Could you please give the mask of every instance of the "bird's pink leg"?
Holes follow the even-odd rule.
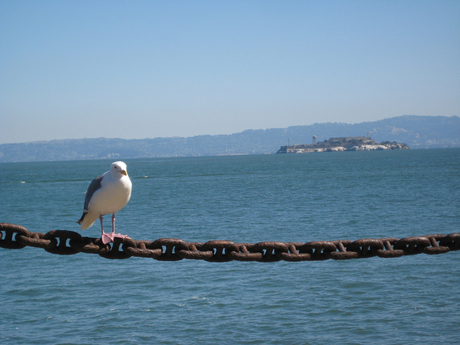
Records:
[[[126,237],[126,235],[116,234],[115,231],[115,213],[113,213],[112,216],[112,232],[110,233],[103,233],[101,238],[104,245],[105,244],[115,241],[113,240],[116,238],[120,238],[122,239]]]
[[[104,234],[103,223],[103,217],[101,214],[99,218],[100,220],[102,234]]]
[[[101,239],[104,245],[110,242],[113,242],[113,238],[108,234],[104,233],[103,224],[103,217],[102,215],[98,218],[100,219],[101,227]]]

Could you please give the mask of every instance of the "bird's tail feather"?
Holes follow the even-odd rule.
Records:
[[[81,230],[84,230],[92,226],[94,223],[99,217],[99,215],[94,213],[89,212],[87,213],[83,213],[82,217],[76,222],[79,224],[81,224]]]

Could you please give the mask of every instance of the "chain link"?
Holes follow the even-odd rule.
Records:
[[[211,262],[248,261],[268,262],[285,261],[317,261],[330,259],[341,260],[376,257],[387,258],[400,257],[404,255],[427,254],[441,254],[460,249],[460,233],[453,233],[448,235],[436,234],[416,237],[369,239],[329,241],[295,242],[285,242],[236,243],[229,241],[217,240],[204,243],[198,242],[186,242],[180,239],[170,238],[161,238],[154,241],[134,240],[128,237],[122,239],[116,238],[114,243],[104,245],[100,238],[83,237],[80,233],[66,230],[53,230],[46,233],[30,232],[24,227],[16,224],[0,223],[0,247],[10,249],[20,249],[28,246],[42,248],[48,252],[61,255],[73,255],[81,252],[96,254],[108,259],[124,259],[132,257],[139,257],[150,258],[160,261],[178,261],[184,259],[203,260]]]

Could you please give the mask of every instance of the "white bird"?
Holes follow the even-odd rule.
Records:
[[[132,184],[127,172],[127,167],[124,162],[118,161],[111,164],[110,170],[99,176],[94,179],[89,186],[86,194],[83,213],[77,223],[81,225],[81,230],[91,227],[98,218],[100,219],[102,235],[101,236],[102,242],[105,244],[113,242],[115,237],[122,238],[127,236],[115,233],[115,214],[127,204],[130,199],[132,188]],[[103,216],[107,214],[112,214],[112,233],[104,233],[103,224]]]

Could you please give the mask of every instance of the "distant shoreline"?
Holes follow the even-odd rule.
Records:
[[[281,146],[281,147],[276,154],[303,153],[328,152],[357,151],[389,150],[410,149],[408,145],[401,143],[387,141],[380,143],[375,142],[375,140],[368,137],[340,137],[332,138],[316,144],[316,136],[313,136],[313,144],[308,144]]]
[[[328,139],[342,136],[353,137],[366,133],[376,141],[386,145],[390,143],[405,143],[412,149],[443,148],[460,148],[460,117],[406,115],[372,122],[365,122],[356,124],[336,123],[318,123],[310,125],[268,129],[249,130],[229,135],[205,135],[182,138],[175,137],[167,138],[163,137],[139,139],[101,138],[86,138],[20,143],[0,144],[0,162],[31,162],[112,159],[186,157],[268,154],[276,154],[285,143],[308,143],[315,134],[322,145]],[[328,147],[322,150],[318,147],[290,145],[298,149],[314,150],[313,152],[328,152]],[[363,146],[356,149],[384,149],[381,147]],[[339,145],[329,147],[329,151],[340,150]],[[352,149],[342,145],[344,151]]]

